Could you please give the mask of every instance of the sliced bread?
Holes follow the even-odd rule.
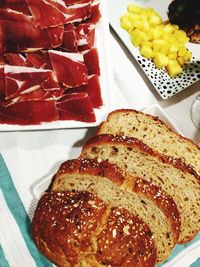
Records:
[[[157,117],[133,110],[129,109],[120,109],[112,112],[108,115],[107,120],[101,124],[97,131],[97,134],[112,134],[128,136],[137,138],[150,147],[155,150],[162,154],[176,158],[178,158],[194,167],[196,171],[200,174],[200,147],[196,145],[193,141],[178,134],[174,132],[162,121],[157,118]]]
[[[115,205],[108,205],[96,195],[86,191],[74,191],[51,191],[44,194],[39,202],[34,215],[32,226],[32,232],[34,240],[39,250],[49,259],[58,266],[63,267],[81,267],[85,266],[90,267],[116,266],[127,267],[135,266],[136,267],[154,267],[156,260],[156,250],[151,232],[148,226],[136,216],[127,210]]]
[[[153,183],[162,188],[162,190],[172,197],[176,204],[180,213],[181,223],[181,228],[178,242],[183,243],[189,241],[196,235],[200,228],[200,181],[199,176],[195,173],[194,169],[186,165],[182,162],[169,157],[164,156],[153,150],[136,138],[130,138],[123,136],[115,136],[106,134],[93,137],[84,145],[82,152],[81,157],[96,159],[100,161],[106,160],[119,166],[123,170],[132,175],[138,177],[142,177],[146,180]]]
[[[109,205],[114,206],[123,207],[140,218],[149,226],[154,238],[157,249],[157,261],[161,261],[167,258],[169,255],[178,238],[180,227],[180,220],[179,213],[175,204],[172,199],[162,192],[162,190],[146,181],[132,176],[123,176],[122,171],[115,165],[111,164],[108,162],[97,162],[96,160],[86,159],[77,159],[75,160],[70,160],[63,163],[54,178],[50,188],[57,191],[73,190],[80,191],[87,191],[97,196]]]

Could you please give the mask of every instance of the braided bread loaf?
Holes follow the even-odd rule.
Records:
[[[39,250],[58,266],[125,266],[148,267],[154,266],[157,257],[156,248],[153,235],[148,225],[140,218],[135,210],[137,209],[123,190],[114,193],[122,182],[122,176],[118,170],[114,171],[114,167],[106,162],[104,166],[95,161],[73,160],[63,164],[54,179],[51,186],[51,191],[46,192],[42,197],[39,202],[34,215],[32,226],[32,232],[34,240]],[[138,208],[150,205],[146,197],[146,204],[140,204]],[[176,213],[176,207],[171,207],[175,215]],[[106,188],[102,186],[109,186],[107,193]],[[123,200],[127,202],[123,206]],[[107,177],[104,182],[104,175]],[[158,198],[156,201],[161,202]],[[161,232],[160,236],[164,237]],[[157,207],[156,211],[160,211]]]
[[[139,217],[149,226],[154,238],[157,249],[157,261],[162,261],[168,257],[179,236],[180,226],[180,216],[174,201],[168,196],[158,187],[140,178],[136,178],[131,176],[123,176],[122,171],[115,165],[105,162],[98,163],[96,160],[82,159],[77,160],[65,161],[61,166],[52,183],[51,190],[63,191],[64,190],[88,191],[96,195],[106,203],[123,207]]]

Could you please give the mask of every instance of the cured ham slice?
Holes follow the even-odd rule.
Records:
[[[98,108],[103,105],[103,102],[101,94],[101,90],[99,80],[97,75],[93,75],[88,77],[88,83],[89,84],[85,85],[85,91],[87,92],[91,99],[94,108]]]
[[[21,12],[25,14],[30,14],[30,12],[27,5],[26,0],[1,0],[0,3],[0,8],[9,8],[16,11]]]
[[[23,102],[15,103],[15,104],[8,107],[6,107],[0,106],[0,123],[14,124],[27,125],[31,125],[40,124],[43,122],[49,122],[54,121],[59,119],[55,101],[30,101],[28,102]]]
[[[70,53],[51,50],[49,53],[52,65],[57,78],[58,82],[62,83],[66,88],[77,87],[86,84],[88,81],[87,73],[87,69],[84,63],[83,56],[82,54],[78,53]]]
[[[64,27],[62,24],[61,26],[53,27],[47,29],[47,30],[49,37],[52,49],[53,48],[55,48],[61,46],[63,42],[64,28]]]
[[[66,6],[74,5],[75,4],[89,3],[93,2],[89,0],[62,0],[64,1]]]
[[[32,21],[32,17],[21,12],[19,12],[15,10],[13,10],[9,8],[0,8],[0,19],[3,20],[21,21],[25,21],[28,22]]]
[[[99,7],[99,3],[93,3],[91,9],[91,15],[89,19],[88,18],[86,22],[89,23],[94,24],[98,23],[101,17],[101,15]]]
[[[86,46],[90,48],[94,45],[95,29],[95,26],[91,24],[86,23],[78,25],[75,30],[76,34],[77,42],[78,46],[88,45]]]
[[[26,51],[34,49],[49,48],[51,47],[51,45],[48,34],[46,30],[42,30],[33,26],[31,23],[23,21],[0,20],[0,53],[7,52]]]
[[[72,5],[68,7],[68,14],[72,15],[71,16],[70,18],[65,21],[65,23],[69,23],[80,22],[84,21],[89,18],[91,17],[91,4],[89,0],[87,4],[87,2],[85,3]]]
[[[45,91],[44,89],[40,88],[37,89],[31,92],[22,94],[17,97],[10,100],[4,101],[1,102],[1,105],[5,107],[9,107],[14,104],[20,102],[37,101],[53,100],[56,101],[62,97],[64,92],[64,90],[63,89],[52,91]]]
[[[80,87],[67,90],[66,94],[67,93],[74,93],[83,92],[87,93],[91,100],[94,108],[98,108],[103,105],[103,101],[102,101],[100,85],[99,80],[97,75],[93,75],[88,77],[88,84]]]
[[[4,54],[7,60],[9,65],[18,66],[24,66],[31,67],[33,66],[30,61],[29,63],[26,58],[22,55],[19,53],[6,53]]]
[[[67,23],[78,22],[85,20],[91,16],[91,5],[90,1],[85,3],[78,4],[67,6],[69,7],[66,6],[64,1],[60,0],[59,1],[51,0],[27,0],[28,5],[30,12],[41,28],[45,28],[54,27],[59,25],[63,25]],[[43,13],[44,12],[49,15],[46,16],[45,17]]]
[[[66,24],[64,29],[64,33],[63,40],[62,48],[70,52],[77,52],[78,48],[77,50],[77,40],[75,30],[75,26],[72,24]]]
[[[45,91],[52,90],[60,90],[60,88],[58,84],[55,79],[53,72],[50,70],[44,70],[42,69],[38,70],[34,68],[23,67],[15,66],[10,66],[6,65],[4,68],[5,78],[5,85],[6,99],[9,99],[17,97],[21,95],[22,94],[34,91],[39,89],[40,88],[44,89]]]
[[[60,120],[74,120],[86,122],[95,122],[96,119],[95,116],[92,103],[87,93],[74,93],[70,94],[67,94],[64,96],[58,101],[56,105],[58,110]]]
[[[3,100],[5,97],[5,82],[4,71],[4,67],[2,66],[0,66],[0,100]]]
[[[84,59],[84,61],[87,67],[88,74],[90,75],[95,74],[100,75],[99,59],[97,49],[95,48],[93,48],[83,53]]]
[[[16,117],[16,113],[15,115],[13,111],[11,115],[11,112],[7,110],[7,108],[2,105],[1,104],[0,102],[0,123],[3,124],[8,124],[17,125],[15,124],[21,125],[25,125],[29,123],[24,119],[22,117],[21,119]]]
[[[40,27],[43,28],[56,27],[54,26],[63,25],[65,22],[66,18],[70,17],[65,14],[66,7],[64,2],[60,1],[58,2],[51,0],[26,0],[30,11],[32,15],[37,22]],[[44,15],[44,10],[46,15]]]
[[[35,21],[34,21],[32,16],[28,16],[10,9],[1,9],[0,7],[0,20],[3,20],[23,22],[25,23],[26,28],[27,28],[29,24],[30,30],[37,29],[41,36],[42,33],[45,36],[49,43],[48,48],[53,47],[57,47],[62,45],[63,41],[64,26],[62,24],[61,26],[48,28],[47,30],[42,30],[36,26]],[[29,33],[29,36],[31,36],[31,30]]]
[[[44,69],[48,69],[52,70],[53,68],[51,64],[50,58],[48,52],[44,51],[36,51],[38,52],[28,53],[26,55],[28,63],[29,62],[35,67],[39,69],[40,68]]]

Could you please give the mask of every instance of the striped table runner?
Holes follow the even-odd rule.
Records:
[[[7,167],[1,155],[0,156],[0,246],[0,266],[3,267],[36,267],[49,267],[53,266],[45,257],[40,254],[35,246],[33,241],[31,237],[31,222],[29,218],[22,202],[18,193],[15,188],[11,177]]]

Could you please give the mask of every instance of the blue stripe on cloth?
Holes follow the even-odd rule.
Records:
[[[31,222],[27,214],[23,204],[20,198],[14,185],[11,177],[2,155],[0,153],[0,187],[3,192],[6,202],[18,226],[31,255],[35,261],[37,267],[52,267],[53,265],[43,256],[39,253],[32,239],[31,234]],[[0,265],[0,266],[4,266],[5,265]]]
[[[185,249],[189,247],[191,245],[200,240],[200,233],[198,233],[195,238],[191,241],[185,244],[181,245],[175,245],[175,246],[171,253],[169,258],[162,263],[155,266],[157,267],[161,267],[163,264],[168,263],[174,258],[181,252]],[[195,267],[200,267],[200,265],[195,265]],[[182,255],[186,257],[187,253],[184,255]],[[179,266],[177,260],[177,266]],[[191,253],[191,252],[192,251],[188,252]],[[196,256],[199,257],[199,255]]]
[[[10,267],[10,265],[9,265],[7,260],[6,259],[2,248],[0,244],[0,266],[5,267]]]
[[[190,267],[200,267],[200,256],[195,262],[190,265]]]

